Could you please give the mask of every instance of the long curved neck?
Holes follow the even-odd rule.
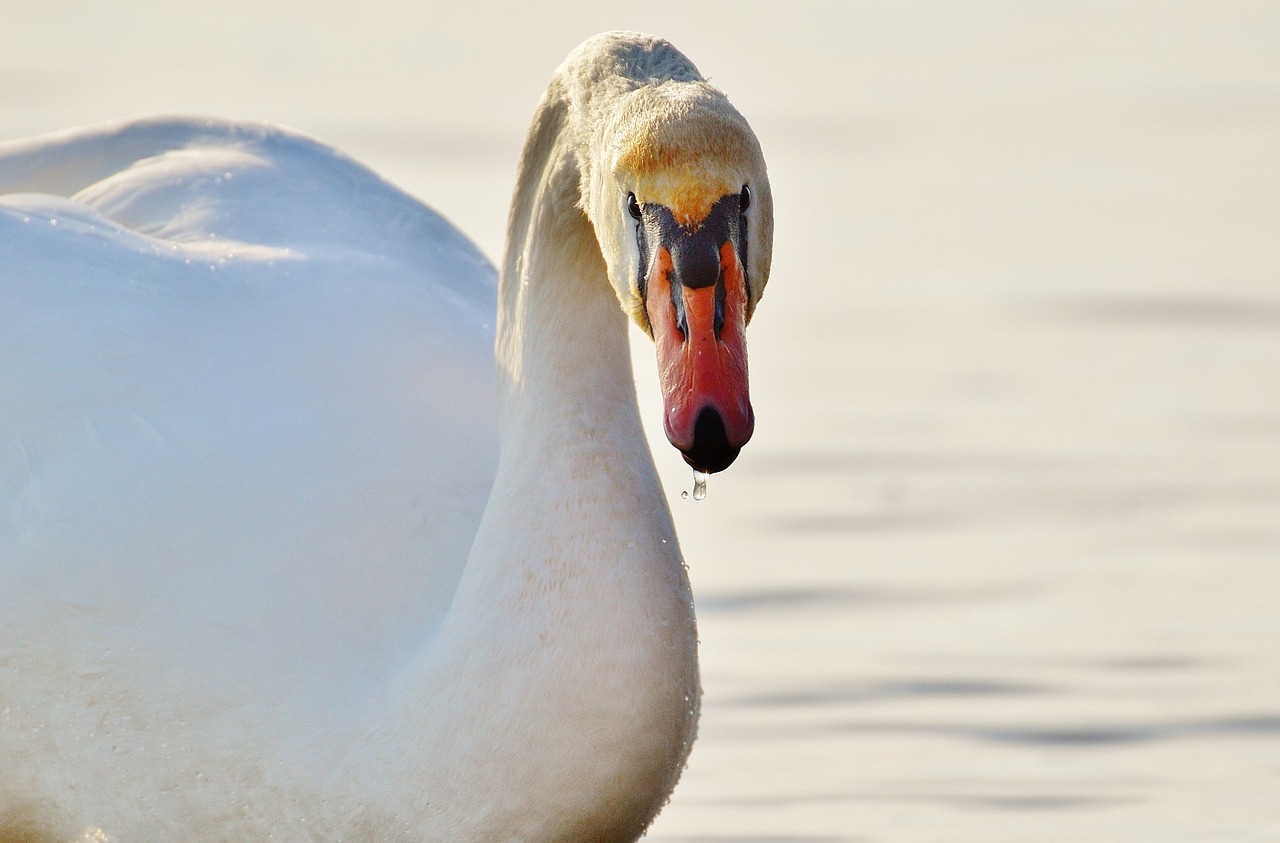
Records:
[[[501,452],[495,484],[454,601],[429,650],[400,686],[399,705],[411,712],[393,741],[409,767],[419,753],[429,759],[428,781],[414,781],[443,810],[438,831],[453,839],[567,839],[578,822],[593,840],[634,839],[667,799],[693,737],[699,695],[692,600],[670,517],[644,438],[636,404],[624,315],[614,297],[591,226],[577,206],[577,161],[564,129],[567,104],[552,87],[540,110],[521,161],[499,298],[497,353],[501,395]]]
[[[574,466],[576,455],[589,458],[607,453],[616,461],[650,463],[646,449],[636,449],[643,436],[636,404],[625,318],[611,289],[593,227],[578,206],[579,164],[568,134],[567,105],[550,94],[539,110],[519,170],[500,285],[496,351],[500,380],[502,459],[509,467],[531,458],[538,461],[543,472],[564,469],[581,482],[593,482]],[[641,491],[634,488],[610,490],[615,494]],[[564,489],[576,497],[584,489]]]

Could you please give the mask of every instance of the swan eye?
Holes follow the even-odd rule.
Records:
[[[748,210],[751,204],[751,192],[748,186],[744,185],[742,188],[740,195],[740,212],[744,212]]]
[[[627,198],[627,208],[628,212],[632,218],[638,221],[642,220],[642,211],[634,193],[628,193]]]

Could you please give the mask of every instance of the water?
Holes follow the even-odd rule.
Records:
[[[674,515],[698,602],[703,698],[698,740],[677,790],[646,841],[869,841],[970,843],[1277,840],[1280,589],[1280,405],[1277,401],[1275,186],[1280,180],[1274,46],[1280,13],[1269,5],[1126,3],[1126,37],[1106,39],[1118,16],[1110,5],[1020,4],[995,0],[980,17],[958,4],[757,5],[727,20],[716,4],[649,3],[624,25],[668,35],[726,90],[760,133],[778,201],[773,281],[751,329],[752,394],[762,419],[757,436],[719,482],[715,507],[679,507]],[[120,2],[93,27],[68,25],[41,4],[10,4],[0,38],[6,136],[146,112],[254,114],[316,133],[436,206],[498,257],[516,154],[544,80],[580,35],[621,24],[605,3],[530,5],[494,21],[465,5],[429,4],[411,14],[384,0],[319,15],[298,0],[266,0],[248,17],[207,4]],[[653,445],[665,488],[682,489],[688,470],[655,425]],[[662,418],[656,374],[637,362],[643,417]],[[135,67],[169,64],[177,56],[212,73],[139,76]],[[850,281],[824,264],[828,243],[848,241]],[[741,43],[768,43],[777,61],[757,62]],[[837,98],[813,79],[855,79]],[[150,36],[126,54],[116,44],[144,28]]]
[[[694,470],[694,487],[692,491],[692,496],[695,501],[700,501],[705,499],[707,494],[707,483],[709,474]],[[690,493],[685,491],[680,495],[684,499],[688,499]]]

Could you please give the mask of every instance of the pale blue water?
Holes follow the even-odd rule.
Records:
[[[702,729],[688,772],[650,838],[661,841],[1280,841],[1280,196],[1280,10],[1271,5],[1160,3],[1070,5],[558,3],[533,7],[415,7],[374,1],[336,12],[293,1],[180,6],[131,0],[110,4],[5,3],[0,38],[0,139],[150,112],[206,113],[287,123],[335,144],[434,205],[497,256],[521,134],[547,76],[571,46],[598,29],[640,28],[665,34],[692,56],[755,124],[769,159],[778,217],[773,280],[750,334],[757,436],[703,502],[681,500],[688,469],[661,438],[650,348],[637,339],[639,385],[698,596],[705,692]]]

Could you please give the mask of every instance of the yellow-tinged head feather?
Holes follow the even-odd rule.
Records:
[[[646,86],[632,93],[623,112],[615,149],[614,173],[623,180],[632,180],[640,202],[660,204],[668,208],[682,225],[696,226],[722,196],[739,192],[746,177],[760,161],[760,149],[747,123],[719,92],[706,83],[683,82]]]

